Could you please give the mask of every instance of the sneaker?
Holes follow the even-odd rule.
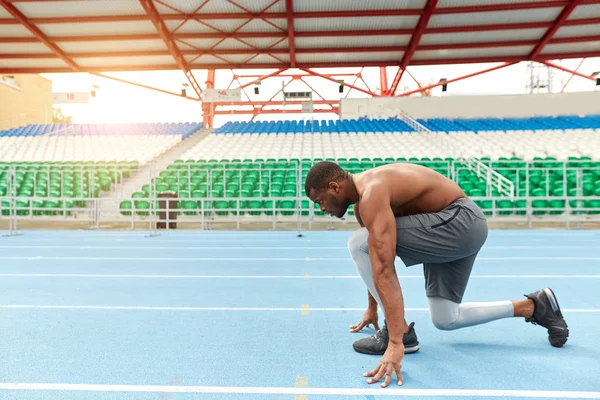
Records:
[[[533,324],[542,326],[546,328],[549,334],[548,339],[552,346],[557,347],[562,347],[566,342],[569,334],[569,330],[561,312],[557,299],[553,291],[549,287],[524,296],[534,301],[534,311],[531,318],[526,318],[525,321]]]
[[[356,352],[365,354],[376,355],[383,355],[387,349],[389,338],[386,324],[384,324],[383,328],[370,337],[367,337],[354,342],[353,347]],[[419,349],[419,344],[416,333],[414,329],[414,321],[409,326],[409,331],[403,335],[403,342],[405,349],[405,354],[416,353]]]

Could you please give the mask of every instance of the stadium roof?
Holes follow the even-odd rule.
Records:
[[[592,57],[600,56],[600,0],[580,0],[297,0],[62,0],[56,1],[0,0],[0,73],[91,72],[182,69],[185,73],[192,69],[305,68],[367,66],[399,66],[491,62],[510,62]]]

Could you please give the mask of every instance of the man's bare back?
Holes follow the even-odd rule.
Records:
[[[352,176],[359,195],[359,202],[354,205],[355,209],[361,207],[369,207],[362,200],[371,196],[363,196],[373,190],[378,192],[380,187],[386,187],[390,197],[390,205],[394,213],[395,217],[440,211],[459,198],[467,197],[463,191],[455,182],[428,168],[412,164],[391,164],[371,169]]]

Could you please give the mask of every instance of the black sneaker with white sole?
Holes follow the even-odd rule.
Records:
[[[534,311],[531,318],[526,318],[526,322],[545,327],[548,332],[548,339],[552,346],[557,347],[562,347],[567,341],[569,333],[568,327],[564,319],[559,306],[558,301],[551,288],[545,288],[524,296],[534,301]]]
[[[387,326],[384,322],[383,328],[372,336],[361,339],[354,342],[353,347],[356,352],[364,354],[377,355],[383,355],[387,348],[389,340]],[[405,349],[405,354],[416,353],[419,349],[419,344],[416,333],[414,329],[414,321],[409,326],[409,331],[403,335],[403,342]]]

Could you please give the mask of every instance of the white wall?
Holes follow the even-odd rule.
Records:
[[[554,94],[508,95],[478,96],[408,97],[349,98],[340,100],[341,119],[373,118],[371,119],[389,118],[398,115],[400,110],[414,118],[453,118],[517,117],[568,115],[600,114],[600,91]]]

